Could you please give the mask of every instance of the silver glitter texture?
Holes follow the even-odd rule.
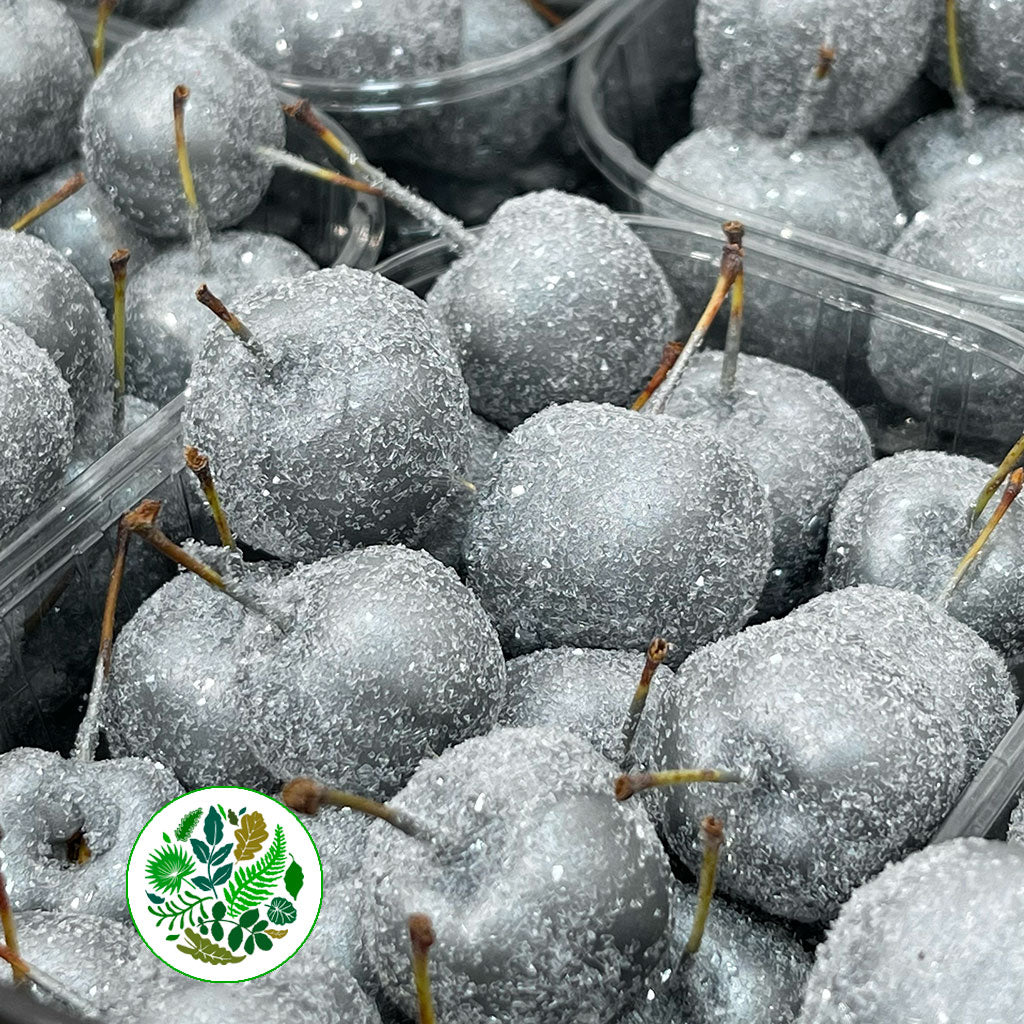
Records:
[[[0,320],[0,423],[0,526],[0,539],[56,492],[70,460],[74,434],[74,413],[67,386],[50,357],[18,327],[8,321]]]
[[[77,431],[81,440],[101,442],[110,438],[112,418],[113,350],[110,329],[101,306],[84,279],[74,266],[43,241],[30,235],[0,230],[0,317],[17,325],[40,347],[50,355],[67,384],[75,410]]]
[[[1024,801],[1019,799],[1011,814],[1007,839],[1008,842],[1015,842],[1020,844],[1024,844]]]
[[[886,868],[879,876],[854,893],[831,928],[811,972],[799,1024],[903,1024],[908,1021],[989,1024],[1019,1020],[1024,998],[1024,958],[1019,939],[1024,922],[1024,853],[1014,845],[968,837],[930,847]]]
[[[721,897],[714,898],[699,951],[692,955],[685,952],[697,906],[696,886],[676,883],[673,888],[674,924],[664,966],[640,1005],[622,1019],[625,1024],[790,1024],[799,1010],[803,989],[812,958],[783,924],[759,918]]]
[[[116,10],[117,16],[152,25],[164,24],[170,15],[174,14],[183,4],[183,0],[119,0]],[[95,9],[95,0],[63,0],[73,6],[91,9]],[[223,3],[228,0],[217,0]]]
[[[113,286],[109,258],[116,249],[127,248],[131,254],[129,273],[132,278],[131,290],[135,287],[134,276],[153,256],[157,250],[154,244],[118,213],[96,185],[88,180],[82,188],[26,227],[25,231],[48,243],[77,268],[104,307],[110,312],[113,304]],[[79,160],[62,165],[28,182],[3,204],[4,221],[10,223],[51,195],[73,175],[83,169]]]
[[[129,267],[130,280],[126,293],[126,356],[128,389],[161,406],[184,389],[196,353],[214,321],[212,313],[198,302],[194,292],[203,283],[230,308],[239,296],[260,284],[279,278],[297,277],[317,267],[310,258],[293,244],[275,235],[246,231],[219,232],[212,237],[209,261],[205,265],[195,247],[186,244],[164,251],[135,275],[133,265]]]
[[[916,77],[926,58],[934,0],[871,0],[851,4],[848,0],[764,0],[752,5],[749,0],[700,0],[697,6],[696,40],[700,66],[713,77],[720,108],[726,120],[770,135],[782,135],[795,119],[822,44],[836,48],[837,61],[819,96],[813,119],[814,132],[850,132],[871,122],[894,102]]]
[[[248,543],[286,559],[315,558],[353,545],[389,541],[417,542],[433,525],[462,477],[468,450],[469,413],[466,389],[445,330],[422,301],[406,289],[372,273],[339,267],[256,288],[236,304],[235,311],[273,361],[270,370],[220,325],[212,328],[193,368],[184,418],[186,439],[204,451],[215,453],[218,483],[232,527]]]
[[[448,327],[462,364],[474,411],[509,429],[552,403],[601,400],[624,405],[652,373],[674,329],[677,305],[670,287],[649,250],[618,215],[588,199],[550,190],[514,198],[501,206],[484,229],[477,245],[439,278],[427,301]]]
[[[623,727],[646,661],[645,654],[634,651],[616,651],[572,648],[561,648],[537,651],[508,661],[508,696],[499,715],[499,725],[520,727],[549,726],[561,728],[585,739],[600,753],[617,765],[624,761]],[[674,685],[674,674],[667,665],[661,664],[652,678],[652,687],[660,688]]]
[[[0,5],[0,86],[4,99],[0,120],[0,184],[11,183],[69,157],[75,148],[79,105],[92,80],[91,62],[79,30],[62,5],[51,0],[4,0]]]
[[[838,498],[831,526],[824,580],[831,589],[867,583],[907,590],[936,601],[998,502],[998,492],[973,528],[968,514],[995,468],[977,459],[937,452],[913,451],[893,455],[853,477]],[[1019,612],[1024,605],[1024,578],[1020,570],[1020,553],[1024,548],[1024,510],[1015,504],[1010,507],[946,605],[948,613],[970,626],[1010,661],[1024,654],[1024,625]]]
[[[421,542],[422,548],[447,565],[458,569],[461,562],[461,549],[472,512],[479,498],[489,489],[497,464],[497,451],[507,434],[503,429],[474,414],[470,416],[469,454],[463,479],[456,488],[451,502],[442,513],[429,533]]]
[[[702,428],[665,416],[647,416],[614,407],[578,403],[546,409],[522,425],[503,443],[493,487],[476,507],[464,549],[467,578],[493,619],[510,656],[546,647],[571,646],[645,650],[653,637],[662,636],[673,645],[676,660],[719,637],[743,627],[764,585],[772,556],[769,503],[749,463],[733,446]]]
[[[762,358],[740,354],[734,390],[724,393],[720,382],[723,357],[720,352],[704,352],[693,358],[664,412],[689,422],[696,422],[723,436],[748,458],[768,496],[773,526],[773,562],[758,607],[765,616],[779,616],[809,597],[818,583],[832,507],[846,481],[872,461],[871,439],[858,415],[830,385],[801,371]]]
[[[717,873],[720,889],[779,916],[812,922],[830,918],[852,891],[891,860],[924,843],[1015,718],[1015,699],[1005,664],[977,634],[915,594],[864,585],[822,595],[781,619],[751,628],[695,653],[677,674],[677,685],[657,693],[656,748],[651,762],[659,768],[728,768],[742,772],[747,781],[732,785],[676,786],[659,792],[655,800],[669,847],[694,870],[702,859],[695,823],[710,813],[727,821],[728,841]]]
[[[373,826],[366,854],[367,886],[363,925],[368,955],[385,995],[411,1017],[415,1015],[407,920],[411,913],[425,913],[432,918],[436,939],[430,954],[433,993],[439,1020],[484,1024],[498,1020],[530,1024],[606,1024],[640,998],[648,972],[660,961],[671,925],[670,872],[651,823],[639,803],[617,803],[610,795],[616,768],[581,739],[556,729],[501,729],[465,743],[424,764],[391,805],[430,823],[440,833],[439,845],[409,837],[382,824]]]
[[[51,752],[22,746],[0,756],[0,827],[4,836],[0,857],[14,911],[59,909],[84,912],[128,921],[125,893],[125,872],[130,851],[144,825],[156,811],[182,792],[170,772],[153,761],[137,758],[82,763],[66,760]],[[67,841],[80,832],[92,854],[81,866],[68,863]]]
[[[283,147],[285,134],[282,111],[267,74],[223,44],[200,32],[178,29],[144,33],[115,53],[87,95],[82,114],[82,147],[89,178],[105,191],[119,211],[152,237],[181,239],[189,234],[191,218],[181,181],[174,139],[172,96],[177,85],[184,84],[192,91],[185,110],[185,134],[199,203],[212,229],[234,226],[256,207],[269,185],[274,168],[253,153],[255,146]]]
[[[1024,112],[994,107],[977,109],[969,128],[965,131],[960,114],[954,110],[942,110],[919,120],[905,129],[889,142],[882,154],[881,161],[904,208],[910,215],[929,206],[949,193],[972,188],[981,189],[990,180],[1024,178]]]
[[[320,0],[242,0],[231,24],[233,45],[260,66],[277,73],[319,76],[347,81],[390,80],[421,77],[455,66],[458,62],[463,0]]]
[[[868,346],[869,365],[887,398],[924,420],[934,429],[955,431],[963,435],[1014,441],[1020,433],[1019,419],[1008,411],[1024,407],[1024,379],[1019,372],[983,355],[987,339],[978,331],[957,325],[955,340],[934,331],[914,329],[894,319],[873,317]],[[974,185],[948,195],[917,215],[889,252],[892,257],[936,273],[1012,290],[1019,288],[1024,232],[1024,181],[998,181],[979,188]],[[964,302],[964,311],[986,313],[987,309]],[[1012,326],[1024,327],[1024,318],[1008,317]]]
[[[256,756],[276,779],[306,775],[383,800],[396,792],[421,761],[468,737],[487,731],[493,725],[506,688],[505,666],[497,636],[482,607],[454,573],[426,553],[379,545],[298,567],[276,585],[267,600],[287,613],[292,626],[272,646],[252,652],[247,686],[235,690],[239,713]]]

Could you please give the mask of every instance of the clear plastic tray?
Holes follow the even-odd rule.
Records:
[[[694,43],[694,4],[688,0],[620,0],[599,34],[576,61],[570,93],[572,119],[584,151],[613,187],[624,208],[640,210],[639,197],[645,188],[657,194],[664,210],[675,209],[680,216],[717,222],[738,217],[752,234],[787,246],[811,260],[826,259],[859,274],[882,276],[891,287],[929,291],[953,304],[975,304],[993,318],[1024,326],[1024,290],[1015,292],[948,277],[808,231],[798,225],[784,223],[729,206],[652,175],[651,168],[664,151],[690,131],[690,99],[700,74]]]
[[[966,359],[946,359],[964,399],[969,393],[973,376],[991,359],[1024,375],[1024,334],[998,322],[975,315],[968,316],[942,300],[926,294],[906,294],[883,277],[860,274],[843,265],[830,264],[767,238],[750,238],[746,267],[748,308],[757,304],[760,284],[790,290],[793,302],[818,304],[818,321],[841,333],[853,348],[875,319],[892,320],[913,331],[941,338],[949,349],[959,348],[964,333],[969,331],[973,345]],[[1024,716],[1020,718],[963,795],[932,841],[956,836],[997,834],[1005,824],[1006,812],[1024,783]],[[719,230],[695,219],[673,222],[632,215],[627,218],[673,281],[688,275],[700,275],[711,291],[723,242]],[[941,448],[997,460],[1004,454],[994,443],[934,429],[930,421],[906,421],[898,411],[877,402],[865,402],[857,380],[843,381],[840,374],[839,387],[858,407],[881,454],[908,447]],[[377,270],[422,295],[454,257],[441,242],[430,242],[383,262]]]

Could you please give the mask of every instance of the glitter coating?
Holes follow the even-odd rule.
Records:
[[[82,116],[82,146],[89,177],[108,194],[115,207],[147,234],[160,238],[183,238],[189,234],[190,216],[181,181],[174,141],[172,94],[177,85],[184,84],[192,91],[185,110],[185,133],[199,202],[212,230],[231,226],[253,211],[268,188],[274,168],[253,153],[253,146],[283,147],[285,134],[282,111],[267,74],[226,46],[197,31],[176,29],[144,33],[120,49],[104,68],[85,100]]]
[[[237,298],[258,285],[279,278],[295,277],[317,268],[311,259],[295,245],[275,235],[246,231],[231,231],[213,235],[209,262],[205,266],[196,250],[189,243],[166,250],[131,277],[126,296],[126,356],[128,388],[135,393],[161,406],[185,388],[194,356],[215,320],[212,313],[198,302],[194,292],[203,283],[231,309]]]
[[[448,327],[468,384],[473,411],[509,429],[550,404],[573,401],[605,401],[623,405],[646,383],[673,331],[677,306],[669,285],[646,245],[611,211],[587,199],[550,190],[509,200],[493,215],[475,247],[439,278],[427,301]]]
[[[237,302],[234,310],[273,359],[270,372],[218,323],[211,329],[193,368],[183,422],[186,439],[204,451],[215,452],[218,481],[228,516],[239,536],[248,543],[286,559],[314,558],[359,544],[398,540],[414,543],[429,530],[458,485],[468,453],[469,413],[466,391],[445,330],[416,295],[376,274],[339,267],[259,287]]]
[[[863,586],[821,595],[782,619],[759,625],[696,652],[677,674],[677,686],[658,692],[655,764],[666,767],[715,766],[739,770],[748,781],[733,785],[674,786],[655,797],[669,847],[690,868],[698,867],[701,857],[696,822],[709,813],[727,820],[729,832],[717,879],[720,889],[774,914],[807,922],[831,918],[852,890],[909,849],[923,844],[1014,720],[1016,704],[1009,675],[1000,657],[972,631],[917,595],[873,586]]]
[[[183,0],[119,0],[116,10],[118,16],[147,24],[156,25],[165,23],[168,17],[182,7]],[[91,9],[95,7],[95,0],[62,0],[74,6]],[[227,0],[218,0],[219,3]]]
[[[487,736],[471,740],[422,765],[392,805],[438,826],[446,853],[377,823],[372,828],[365,860],[367,883],[363,928],[369,958],[385,995],[408,1015],[416,1015],[409,959],[407,918],[413,912],[431,916],[437,938],[430,955],[433,993],[439,1019],[478,1024],[500,1019],[525,1024],[602,1024],[616,1019],[642,992],[646,976],[663,954],[671,925],[670,872],[650,821],[639,803],[617,803],[610,795],[616,769],[582,739],[556,729],[498,729]]]
[[[1019,799],[1011,814],[1007,839],[1008,842],[1014,842],[1020,844],[1024,844],[1024,802]]]
[[[56,492],[71,458],[74,430],[74,413],[67,386],[50,357],[18,327],[7,321],[0,321],[0,419],[0,539]]]
[[[912,592],[936,601],[998,502],[998,493],[973,528],[967,515],[995,468],[977,459],[937,452],[911,451],[889,457],[853,477],[838,498],[831,526],[825,580],[832,589],[869,582]],[[1024,654],[1024,625],[1019,612],[1024,605],[1024,579],[1020,571],[1020,553],[1024,548],[1024,510],[1015,503],[1007,512],[945,607],[952,616],[966,623],[1008,659]]]
[[[793,120],[822,45],[832,45],[837,51],[837,61],[820,95],[812,123],[815,132],[850,132],[871,122],[894,102],[916,77],[926,58],[933,0],[877,0],[855,3],[844,0],[743,0],[700,0],[697,6],[696,39],[700,66],[714,75],[725,123],[736,123],[767,134],[782,135]]]
[[[74,149],[79,106],[92,80],[92,67],[79,30],[62,5],[51,0],[4,0],[0,5],[0,85],[4,99],[0,122],[0,184],[13,183],[70,156]]]
[[[1024,958],[1019,941],[1024,918],[1024,853],[1013,844],[972,838],[952,840],[929,848],[885,869],[879,876],[854,893],[831,928],[810,975],[799,1024],[901,1024],[909,1020],[979,1024],[1018,1020],[1024,999]]]
[[[754,356],[740,354],[735,388],[729,394],[723,393],[720,381],[723,356],[720,352],[703,352],[692,360],[664,411],[685,421],[700,423],[729,441],[748,458],[767,494],[773,526],[773,562],[758,608],[766,616],[780,615],[809,597],[818,581],[832,507],[846,481],[873,460],[870,436],[856,412],[826,383],[801,371]]]
[[[546,647],[571,646],[645,650],[655,635],[672,643],[676,660],[705,643],[742,627],[751,613],[764,584],[771,557],[770,518],[767,499],[748,461],[729,444],[702,428],[665,416],[647,416],[612,407],[578,403],[546,409],[515,430],[501,447],[495,481],[474,512],[464,549],[467,578],[495,623],[510,656]]]

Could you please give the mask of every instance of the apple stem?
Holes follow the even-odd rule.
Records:
[[[125,345],[125,304],[127,268],[131,253],[126,249],[117,249],[111,256],[109,261],[113,282],[113,336],[114,358],[114,421],[115,437],[120,438],[124,435],[125,424],[126,370]]]
[[[77,1014],[90,1020],[101,1020],[101,1015],[97,1008],[67,988],[55,978],[24,960],[19,953],[13,950],[6,944],[0,943],[0,958],[10,964],[12,968],[22,972],[25,977],[38,987],[63,1003]]]
[[[432,995],[429,967],[429,951],[435,941],[435,936],[430,918],[423,914],[412,914],[408,920],[408,927],[410,940],[413,975],[417,998],[419,1024],[435,1024],[436,1018]]]
[[[222,545],[233,550],[237,549],[236,543],[217,491],[207,456],[193,446],[185,446],[184,456],[187,467],[195,476],[208,503]]]
[[[1017,468],[1009,477],[1001,499],[996,509],[959,563],[952,577],[945,587],[938,602],[943,606],[947,605],[952,595],[987,542],[990,536],[1024,487],[1024,468]]]
[[[17,935],[17,927],[7,891],[6,882],[2,869],[0,869],[0,924],[2,928],[4,942],[14,955],[18,956],[20,952]],[[11,967],[15,984],[23,984],[29,975],[12,962]],[[0,832],[0,840],[2,840],[2,832]]]
[[[741,243],[738,251],[739,267],[730,294],[730,310],[722,362],[720,381],[722,392],[727,396],[731,395],[735,388],[739,357],[742,344],[742,329],[744,298],[744,276],[743,259],[745,254]],[[742,227],[739,237],[742,241]]]
[[[631,406],[633,411],[641,411],[652,395],[661,385],[667,376],[669,371],[678,359],[684,348],[683,343],[673,340],[665,345],[659,365],[646,386]]]
[[[819,47],[817,60],[808,78],[796,110],[783,138],[783,147],[792,152],[797,150],[806,143],[812,132],[814,117],[828,80],[835,64],[837,53],[834,47],[826,43]]]
[[[384,195],[379,188],[334,170],[304,159],[284,150],[262,145],[254,148],[256,154],[272,165],[289,169],[329,183],[345,187],[361,193],[379,196]]]
[[[969,526],[973,526],[980,517],[994,495],[1020,459],[1024,456],[1024,433],[1013,445],[996,470],[989,479],[980,493],[971,511],[969,518]]]
[[[86,763],[94,760],[99,737],[100,721],[109,681],[114,639],[115,621],[118,599],[123,579],[127,552],[132,532],[125,522],[126,515],[122,516],[118,524],[114,559],[109,577],[101,628],[99,648],[85,714],[78,730],[72,752],[72,759]]]
[[[698,895],[696,912],[684,953],[688,955],[696,954],[700,949],[713,897],[720,852],[724,839],[724,826],[722,820],[708,815],[702,820],[700,828],[703,855],[698,887]]]
[[[123,520],[128,528],[172,561],[201,578],[205,582],[254,613],[269,621],[282,633],[288,632],[287,626],[259,604],[230,585],[221,574],[170,540],[155,524],[161,507],[161,502],[148,498],[123,516]]]
[[[242,342],[244,346],[258,361],[262,363],[265,370],[270,370],[274,364],[268,351],[255,339],[250,331],[235,314],[229,311],[222,301],[210,291],[205,282],[195,293],[197,300],[213,312],[221,321],[225,323],[236,337]]]
[[[308,100],[303,99],[283,108],[286,114],[313,131],[324,144],[374,187],[386,198],[429,226],[439,235],[447,240],[457,252],[463,253],[475,247],[476,238],[459,220],[444,213],[434,205],[400,184],[347,147],[338,136],[324,125],[314,112]]]
[[[960,53],[958,27],[957,0],[946,0],[945,9],[946,32],[952,96],[962,132],[966,133],[972,127],[975,114],[975,105],[967,89],[966,80]]]
[[[548,22],[551,26],[556,27],[564,22],[564,17],[558,14],[540,0],[526,0],[531,8]]]
[[[86,182],[85,174],[79,171],[61,185],[56,191],[33,207],[11,224],[10,231],[19,232],[82,188]]]
[[[727,241],[723,249],[719,273],[712,295],[697,324],[679,353],[656,384],[654,379],[659,376],[661,368],[631,407],[637,411],[642,409],[651,414],[663,413],[681,377],[683,371],[695,352],[701,347],[716,316],[742,268],[742,241],[744,229],[739,221],[729,221],[722,225]]]
[[[422,840],[431,840],[428,831],[413,817],[386,804],[352,793],[323,785],[308,777],[297,777],[288,782],[284,787],[281,794],[283,802],[295,812],[314,816],[323,805],[347,808],[384,821],[410,837]]]
[[[630,755],[636,732],[647,702],[653,677],[659,665],[664,661],[670,646],[662,637],[655,637],[648,646],[640,680],[631,701],[623,728],[623,747],[624,751],[623,768],[631,760]]]
[[[739,783],[744,781],[742,774],[732,770],[687,769],[619,775],[615,780],[614,787],[615,796],[618,801],[625,801],[638,793],[652,788],[680,784],[713,783]]]
[[[98,76],[103,68],[105,60],[105,38],[107,22],[118,4],[118,0],[100,0],[97,9],[97,19],[93,37],[91,53],[94,75]]]
[[[208,221],[200,206],[192,172],[185,133],[184,114],[190,91],[186,85],[180,84],[175,87],[172,96],[172,104],[176,152],[182,186],[189,208],[189,233],[202,267],[208,269],[211,261],[212,239]]]

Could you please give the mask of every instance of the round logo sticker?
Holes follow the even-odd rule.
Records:
[[[289,959],[308,938],[319,914],[322,895],[322,867],[308,830],[288,808],[260,793],[235,787],[199,789],[169,803],[149,821],[134,844],[127,867],[127,902],[136,928],[149,949],[169,967],[193,978],[213,982],[241,982],[269,973]]]

